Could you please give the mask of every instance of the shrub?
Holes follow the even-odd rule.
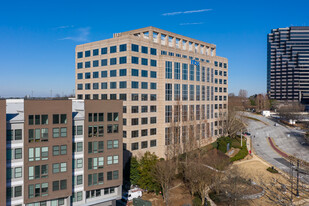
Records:
[[[277,171],[274,167],[268,167],[267,170],[268,171],[272,173],[278,173],[278,169]]]
[[[192,202],[193,204],[193,206],[202,206],[202,201],[200,197],[199,196],[195,196],[195,197]]]
[[[243,159],[248,155],[248,151],[246,146],[246,142],[244,142],[244,145],[241,149],[234,157],[230,158],[230,159],[232,162],[235,161]]]

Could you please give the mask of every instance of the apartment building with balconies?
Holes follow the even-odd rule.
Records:
[[[93,100],[46,100],[9,99],[0,101],[0,120],[1,152],[0,161],[2,166],[0,179],[1,197],[1,205],[26,206],[89,205],[115,205],[116,199],[121,199],[122,177],[122,159],[123,155],[122,144],[122,101],[114,100],[99,101]]]

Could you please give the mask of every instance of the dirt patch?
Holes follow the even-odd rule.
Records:
[[[230,157],[234,157],[240,150],[239,148],[232,148],[226,153],[225,154]]]
[[[181,206],[185,204],[189,204],[192,205],[192,198],[188,190],[180,180],[175,180],[172,185],[173,185],[169,192],[170,192],[170,200],[171,204],[169,205]],[[163,200],[162,195],[157,195],[154,193],[144,193],[142,199],[150,201],[152,204],[152,206],[161,206],[165,204]]]

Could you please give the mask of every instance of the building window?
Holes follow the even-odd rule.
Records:
[[[117,86],[116,82],[110,82],[110,89],[116,89],[117,87]]]
[[[157,49],[153,48],[150,49],[150,54],[153,55],[157,55]]]
[[[105,48],[101,48],[101,53],[102,55],[107,54],[107,47],[103,47]]]
[[[116,53],[117,51],[117,47],[115,46],[111,46],[110,49],[110,53]]]
[[[137,143],[132,143],[131,146],[131,150],[138,150],[138,143],[136,142]]]
[[[194,101],[194,85],[190,85],[190,101]]]
[[[172,84],[165,84],[165,100],[168,101],[172,101]]]
[[[157,145],[156,140],[151,140],[150,143],[150,147],[156,147],[156,143]]]
[[[171,122],[172,114],[172,106],[170,105],[166,105],[165,108],[165,123],[167,123]]]
[[[83,58],[83,52],[78,52],[77,54],[77,58]]]
[[[86,62],[85,63],[85,68],[90,68],[91,67],[91,63],[92,62],[88,61]]]
[[[122,52],[127,51],[127,45],[125,44],[121,44],[123,45],[119,45],[119,52]]]
[[[102,59],[101,62],[101,66],[107,66],[107,59]]]
[[[127,99],[127,94],[120,94],[119,97],[120,100],[126,101]]]
[[[183,62],[182,67],[182,79],[184,80],[188,80],[188,64],[184,64]]]
[[[119,72],[119,76],[127,76],[127,70],[125,69],[120,69]]]
[[[84,63],[80,62],[78,63],[77,64],[77,69],[82,69],[83,68],[83,64]]]
[[[150,128],[150,135],[156,135],[156,128],[152,128],[151,130]]]
[[[193,81],[194,81],[194,65],[192,64],[190,64],[190,80]]]
[[[140,124],[139,123],[138,118],[132,118],[131,120],[131,124],[132,126]]]
[[[141,47],[141,52],[145,54],[148,54],[148,47],[142,46]]]
[[[131,137],[134,138],[138,137],[139,135],[139,131],[138,130],[135,130],[131,131]]]
[[[135,44],[132,44],[131,46],[131,50],[135,52],[139,52],[139,46]]]
[[[165,64],[165,75],[166,79],[172,79],[172,62],[168,61],[166,61]]]
[[[101,76],[102,78],[106,78],[107,76],[107,71],[101,71]]]
[[[141,64],[147,66],[148,64],[148,59],[144,58],[141,58]],[[133,62],[132,61],[132,63],[133,63]]]
[[[120,57],[119,60],[119,64],[126,64],[127,62],[127,57],[126,56],[124,57]]]
[[[119,82],[119,88],[127,88],[127,82],[126,81],[123,81]]]
[[[150,83],[150,89],[156,90],[157,88],[157,83]]]
[[[141,84],[141,88],[144,89],[148,89],[148,82],[142,82]]]
[[[174,79],[180,79],[180,63],[179,62],[175,62],[174,65]]]
[[[94,60],[93,63],[93,67],[98,67],[99,65],[99,61],[98,60]]]
[[[117,63],[117,58],[111,58],[110,61],[110,65],[116,65]]]
[[[143,149],[148,147],[148,142],[147,141],[143,141],[142,143],[141,141],[141,148]]]
[[[150,63],[152,64],[149,64],[153,67],[156,67],[157,65],[157,60],[152,60],[151,58]]]
[[[157,72],[153,71],[150,72],[150,77],[153,78],[157,78]]]
[[[174,99],[175,101],[179,101],[180,99],[180,84],[174,84]]]
[[[132,56],[131,59],[131,63],[134,64],[139,64],[139,58],[137,57]]]
[[[131,75],[134,76],[139,76],[139,70],[137,69],[131,69]]]
[[[131,100],[134,101],[138,101],[139,97],[138,99],[138,94],[131,94]]]
[[[138,89],[139,87],[139,82],[133,81],[131,83],[131,88]]]

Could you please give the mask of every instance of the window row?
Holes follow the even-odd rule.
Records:
[[[149,119],[150,119],[148,123],[148,121],[148,117],[143,117],[145,118],[141,118],[140,124],[143,125],[149,124],[153,124],[157,123],[157,118],[155,117],[150,117]],[[139,118],[131,118],[131,124],[132,126],[139,125]],[[126,121],[125,124],[123,125],[126,125]]]
[[[104,120],[104,113],[88,113],[88,121],[91,122],[103,122]],[[107,121],[119,121],[119,113],[117,112],[113,112],[115,113],[107,113]]]
[[[178,101],[182,99],[184,101],[190,100],[191,101],[214,101],[212,100],[219,101],[225,101],[227,100],[227,96],[216,96],[215,97],[214,92],[218,92],[218,87],[215,87],[215,91],[213,87],[201,85],[174,84],[166,83],[165,86],[165,99],[166,101],[170,101],[175,100],[173,101]],[[227,88],[223,88],[221,87],[220,86],[219,91],[227,93]]]
[[[87,50],[84,52],[77,52],[77,58],[90,57],[92,53],[92,56],[98,56],[99,54],[99,49],[94,49],[91,51],[92,50]],[[118,51],[121,52],[127,51],[127,45],[125,44],[121,44],[120,46],[119,44],[119,49]],[[109,52],[112,53],[116,53],[117,51],[117,46],[116,45],[114,46],[110,46],[109,48]],[[104,47],[100,49],[100,54],[103,55],[108,53],[108,47]]]
[[[102,195],[101,192],[101,189],[98,189],[94,190],[86,191],[86,199],[88,199],[101,196]],[[104,195],[106,195],[115,193],[115,188],[113,187],[109,187],[111,188],[104,188],[104,190],[102,190],[103,193],[104,191]]]
[[[29,161],[33,161],[48,160],[48,147],[37,147],[33,148],[29,148],[28,151],[28,159]]]
[[[189,141],[198,140],[201,138],[204,139],[207,137],[213,136],[210,133],[210,124],[208,123],[203,123],[199,124],[194,124],[186,126],[172,127],[166,127],[165,130],[165,145],[175,144],[179,144],[180,142],[185,143]]]
[[[22,176],[22,167],[17,167],[13,168],[7,168],[6,171],[6,178],[7,180],[21,178]]]
[[[190,64],[186,64],[184,63],[180,64],[179,62],[174,62],[174,67],[173,66],[173,62],[169,61],[165,61],[165,78],[168,79],[174,79],[178,80],[183,79],[181,80],[200,81],[204,82],[213,83],[214,81],[214,70],[213,68],[209,68],[201,67],[201,69],[199,65]],[[225,71],[224,76],[228,75]],[[174,72],[173,73],[173,68],[174,68]]]
[[[6,190],[6,197],[7,199],[12,198],[21,197],[22,195],[22,186],[16,186],[14,187],[7,187]]]
[[[157,72],[155,71],[141,70],[135,69],[131,69],[131,76],[133,76],[140,77],[138,76],[144,77],[157,78]],[[101,78],[113,77],[117,77],[117,76],[121,77],[123,76],[127,76],[127,69],[120,69],[119,72],[119,74],[117,74],[117,70],[111,70],[109,71],[110,75],[108,77],[108,71],[101,71]],[[93,79],[99,78],[99,72],[97,71],[93,71],[95,72],[77,73],[77,79],[91,79],[91,73]]]
[[[17,148],[13,149],[8,149],[6,150],[7,154],[6,153],[7,160],[22,159],[22,148]]]
[[[153,112],[157,112],[157,106],[153,105],[149,106],[149,110],[148,111],[148,107],[147,105],[145,106],[131,106],[131,113],[140,113],[138,112],[144,113]]]
[[[31,125],[47,125],[48,123],[48,116],[47,114],[45,115],[29,115],[28,118],[28,124]],[[66,124],[67,122],[67,114],[53,114],[52,116],[53,120],[53,124]]]
[[[84,99],[91,99],[91,95],[89,94],[81,95],[83,94],[78,94],[77,97],[79,99],[83,99],[83,96],[85,97]],[[139,101],[139,94],[132,94],[131,97],[131,101]],[[127,101],[127,94],[119,94],[119,100]],[[157,99],[157,95],[155,94],[150,94],[149,99],[151,101],[156,101]],[[148,94],[141,94],[141,101],[148,101]],[[118,94],[110,94],[110,100],[117,100],[117,98]],[[108,98],[108,94],[101,94],[101,99],[103,100],[107,100]],[[99,99],[99,94],[93,94],[92,97],[92,99]]]
[[[36,197],[41,197],[41,196],[43,197],[48,195],[48,183],[39,183],[37,184],[32,184],[28,185],[28,198],[30,199]]]
[[[109,82],[109,85],[108,82],[94,83],[89,83],[81,84],[83,83],[77,84],[77,90],[83,90],[83,89],[87,90],[91,90],[91,87],[93,90],[104,89],[125,89],[130,87],[134,89],[139,89],[139,88],[143,89],[147,89],[156,90],[157,88],[157,83],[153,83],[133,81],[129,82],[130,84],[129,86],[127,81],[121,81],[119,82]]]
[[[150,135],[156,135],[157,133],[157,132],[156,128],[151,128],[149,131],[149,135],[148,133],[148,129],[142,129],[140,134],[139,131],[140,130],[132,130],[131,133],[131,138],[135,138],[139,137],[139,133],[142,137]],[[123,136],[125,138],[127,137],[126,132],[125,130]]]
[[[89,68],[93,67],[93,68],[101,66],[102,67],[107,66],[111,66],[119,64],[124,64],[129,63],[127,59],[128,59],[127,56],[123,56],[123,57],[116,58],[116,57],[108,59],[94,60],[93,61],[79,62],[77,64],[77,69]],[[131,58],[131,63],[134,64],[142,64],[140,65],[146,66],[157,67],[157,60],[144,58],[141,58],[133,56]],[[101,64],[98,63],[101,62]]]
[[[48,141],[48,128],[43,128],[41,129],[29,129],[28,132],[28,142],[44,142]],[[53,128],[52,131],[52,137],[54,138],[63,137],[67,137],[67,129],[66,127],[62,127],[60,128]]]
[[[178,122],[183,121],[183,122],[187,121],[202,120],[210,119],[214,118],[214,106],[213,104],[209,105],[210,104],[206,105],[174,105],[174,109],[172,105],[166,105],[165,108],[165,123],[168,123],[174,121],[174,122]]]
[[[48,178],[48,165],[46,164],[47,165],[42,165],[32,166],[28,167],[28,179],[30,180],[44,178]]]
[[[100,49],[87,50],[83,52],[82,51],[78,52],[77,53],[77,58],[80,58],[94,56],[98,56],[99,54],[103,55],[108,54],[108,50],[110,54],[111,54],[119,52],[123,52],[127,51],[127,44],[120,44],[122,45],[118,45],[118,47],[115,44],[114,46],[104,47]],[[157,55],[157,49],[153,48],[149,48],[145,46],[140,46],[135,44],[131,44],[131,51],[139,52],[139,48],[141,48],[141,52],[145,54],[148,54],[148,50],[151,50],[149,51],[151,55]],[[118,50],[116,49],[118,48]]]
[[[131,143],[131,150],[137,150],[139,149],[139,142],[134,142],[136,143]],[[143,149],[148,148],[148,141],[142,141],[140,144],[141,145],[141,149]],[[156,147],[157,145],[157,140],[150,140],[150,144],[149,146],[152,147]],[[125,143],[124,146],[124,147],[126,147]],[[123,148],[125,149],[127,148],[125,148]]]
[[[9,129],[11,130],[7,130],[7,141],[18,140],[22,140],[22,129]]]

